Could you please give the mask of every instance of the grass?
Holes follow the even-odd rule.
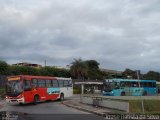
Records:
[[[0,88],[0,95],[4,94],[5,93],[5,89],[4,88]]]
[[[158,114],[159,113],[160,115],[160,103],[159,105],[160,101],[160,100],[143,100],[144,108],[144,112],[146,113],[150,113],[155,114],[153,113]],[[142,103],[141,105],[142,101],[140,100],[130,100],[129,103],[129,111],[132,113],[142,113]]]
[[[5,89],[4,88],[0,88],[0,98],[3,98],[5,93]]]
[[[73,90],[73,94],[81,94],[81,89],[77,88],[74,88]]]

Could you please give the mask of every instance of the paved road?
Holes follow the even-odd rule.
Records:
[[[0,111],[14,111],[27,113],[32,114],[72,114],[70,113],[75,114],[87,114],[87,113],[80,111],[70,108],[69,108],[57,101],[47,102],[40,103],[36,105],[28,104],[24,105],[14,104],[8,104],[3,101],[2,100],[3,104],[3,108],[0,109]]]
[[[0,106],[0,112],[3,111],[12,111],[21,112],[19,113],[23,116],[22,117],[28,120],[54,120],[52,119],[61,120],[91,120],[89,119],[96,120],[104,120],[104,118],[96,115],[74,109],[66,106],[61,103],[62,102],[56,101],[46,102],[40,103],[36,105],[28,104],[24,105],[14,104],[9,104],[7,103],[3,100],[1,100],[0,103],[3,107],[1,108]],[[72,97],[74,98],[69,98],[72,99],[79,99],[76,97]]]

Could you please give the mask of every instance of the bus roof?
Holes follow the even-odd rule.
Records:
[[[25,75],[20,75],[16,76],[10,76],[6,77],[9,79],[14,78],[21,78],[19,77],[31,79],[34,78],[38,78],[36,79],[40,78],[44,79],[42,78],[47,79],[45,78],[52,79],[59,79],[66,80],[70,79],[68,80],[72,79],[70,78],[56,77],[44,76],[39,76]]]
[[[118,81],[116,82],[124,81],[137,82],[139,81],[144,82],[156,82],[156,80],[144,80],[140,79],[142,80],[134,79],[105,79],[105,81],[109,81],[107,80],[112,81]]]
[[[71,80],[71,78],[66,78],[60,77],[56,77],[56,79],[61,80]]]

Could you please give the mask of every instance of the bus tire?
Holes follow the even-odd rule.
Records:
[[[23,105],[23,103],[19,103],[19,105]]]
[[[121,92],[121,96],[125,96],[125,92]]]
[[[142,95],[145,96],[147,96],[147,91],[144,91]]]
[[[36,95],[35,94],[33,104],[36,105],[39,101],[39,97],[40,96]]]
[[[64,94],[62,92],[60,95],[60,101],[64,101]]]

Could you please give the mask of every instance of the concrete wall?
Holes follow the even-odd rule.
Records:
[[[81,98],[81,102],[87,104],[98,106],[109,108],[120,110],[122,110],[128,112],[129,112],[129,102],[127,101],[121,101],[115,100],[111,99],[113,100],[109,99],[106,99],[102,97],[92,97],[94,96],[90,97],[88,96],[84,96]]]

